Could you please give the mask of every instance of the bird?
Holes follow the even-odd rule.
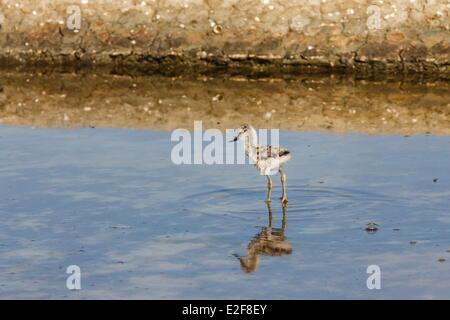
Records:
[[[259,145],[257,140],[258,140],[256,129],[250,125],[244,124],[237,129],[237,136],[230,142],[235,142],[239,140],[243,140],[246,154],[254,163],[255,167],[260,171],[260,173],[266,176],[268,184],[267,186],[268,190],[267,192],[266,203],[271,203],[272,180],[270,176],[278,172],[281,176],[282,190],[282,195],[281,199],[284,206],[287,202],[286,189],[286,175],[283,171],[282,166],[291,159],[291,152],[285,148],[268,145]]]

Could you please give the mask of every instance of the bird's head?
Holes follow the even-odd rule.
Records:
[[[243,139],[248,135],[249,131],[252,127],[247,124],[242,124],[237,130],[236,128],[237,134],[237,136],[232,140],[229,142],[235,142],[240,139]]]

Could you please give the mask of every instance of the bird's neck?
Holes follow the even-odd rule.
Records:
[[[251,155],[256,154],[257,150],[257,140],[258,140],[256,131],[254,128],[250,128],[250,129],[247,135],[246,135],[244,143],[245,143],[245,149],[248,155]]]

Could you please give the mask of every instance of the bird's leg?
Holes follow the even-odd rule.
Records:
[[[266,203],[270,203],[271,202],[270,198],[272,187],[272,181],[269,175],[267,175],[268,183],[268,189],[267,194]]]
[[[286,220],[286,203],[283,203],[282,206],[283,217],[282,218],[282,230],[284,231],[287,225]]]
[[[282,197],[281,199],[283,204],[285,204],[287,203],[286,188],[286,176],[284,172],[283,172],[281,168],[280,167],[279,172],[281,177],[282,189]]]
[[[268,228],[272,228],[272,224],[273,218],[272,210],[270,206],[270,202],[267,202],[268,214]]]

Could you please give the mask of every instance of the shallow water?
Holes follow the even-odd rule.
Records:
[[[280,143],[291,150],[293,157],[286,167],[289,202],[286,209],[286,225],[283,231],[279,178],[275,177],[272,205],[272,230],[268,229],[268,208],[264,202],[266,181],[251,165],[174,165],[170,159],[171,144],[169,132],[122,129],[54,129],[0,126],[0,298],[223,298],[287,299],[302,298],[450,298],[450,145],[450,136],[416,135],[412,136],[320,133],[281,131]],[[66,290],[66,267],[74,264],[81,267],[82,289],[77,291]],[[366,267],[377,264],[381,269],[381,290],[368,290]],[[378,224],[378,232],[369,233],[364,229],[371,220]],[[247,256],[249,264],[243,269],[237,257]]]
[[[93,73],[9,72],[0,69],[0,124],[42,127],[76,128],[80,127],[133,128],[168,131],[178,128],[192,128],[194,120],[202,120],[204,128],[217,128],[222,130],[236,127],[245,122],[259,128],[272,128],[295,131],[348,133],[352,132],[376,134],[398,134],[407,135],[425,133],[450,135],[450,82],[421,79],[376,79],[372,81],[336,75],[283,79],[205,78],[194,79],[158,77],[135,77]]]

